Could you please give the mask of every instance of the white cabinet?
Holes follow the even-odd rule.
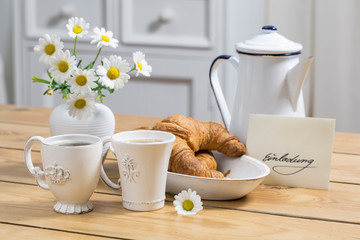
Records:
[[[176,113],[182,114],[204,120],[210,120],[218,117],[218,111],[210,87],[208,76],[209,67],[213,59],[223,52],[223,29],[222,24],[224,16],[224,2],[217,0],[125,0],[121,1],[113,0],[68,0],[64,1],[50,0],[16,0],[14,6],[14,21],[15,59],[16,67],[14,67],[16,104],[49,107],[53,107],[64,101],[56,92],[53,96],[42,96],[47,87],[39,83],[32,83],[31,79],[34,75],[46,78],[46,72],[47,66],[38,62],[38,55],[33,52],[33,47],[38,44],[38,38],[47,33],[54,33],[62,38],[66,49],[73,50],[73,39],[69,37],[65,26],[68,19],[73,16],[84,17],[90,24],[90,30],[96,26],[105,28],[114,32],[114,37],[118,39],[120,43],[117,49],[103,48],[99,59],[115,54],[131,60],[132,52],[138,50],[143,51],[146,55],[146,59],[153,68],[153,72],[150,78],[133,76],[124,88],[113,94],[108,94],[104,101],[116,113],[159,116],[164,117]],[[85,61],[89,61],[95,57],[97,50],[95,46],[89,44],[89,37],[78,40],[77,51],[77,56]]]

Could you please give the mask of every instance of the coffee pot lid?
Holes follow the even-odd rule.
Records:
[[[262,33],[250,39],[243,42],[237,43],[235,46],[238,53],[253,55],[269,55],[280,56],[295,55],[300,54],[302,49],[302,45],[289,40],[283,36],[277,33],[277,29],[275,26],[267,25],[262,28]]]

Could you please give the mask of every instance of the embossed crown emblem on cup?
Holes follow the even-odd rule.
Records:
[[[46,167],[44,172],[46,177],[54,184],[65,184],[66,182],[67,181],[71,179],[70,175],[70,171],[60,166],[55,162],[53,164]]]

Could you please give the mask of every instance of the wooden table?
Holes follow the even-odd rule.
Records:
[[[90,201],[94,204],[94,211],[79,215],[63,215],[52,210],[55,200],[50,191],[45,191],[36,185],[34,177],[29,174],[24,164],[23,153],[25,143],[29,137],[34,135],[49,136],[48,119],[51,110],[8,105],[0,105],[0,239],[141,239],[305,239],[360,239],[360,135],[354,134],[336,133],[333,152],[329,191],[269,186],[261,185],[242,199],[231,201],[203,201],[204,209],[194,216],[178,216],[172,204],[173,196],[167,195],[166,205],[163,209],[151,212],[134,212],[123,209],[119,193],[106,187],[100,182]],[[116,115],[116,131],[128,130],[143,125],[153,125],[160,118],[122,115]],[[107,171],[113,180],[118,178],[115,156],[109,155],[105,165]],[[32,154],[35,164],[40,162],[39,145],[36,145]]]

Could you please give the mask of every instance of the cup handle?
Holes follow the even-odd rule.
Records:
[[[100,176],[102,180],[105,184],[111,188],[116,189],[121,189],[120,180],[119,178],[118,184],[113,183],[108,177],[103,167],[104,161],[103,161],[101,165]],[[103,141],[103,145],[104,145],[110,142],[111,145],[111,136],[107,136],[102,139]],[[114,150],[113,149],[110,144],[110,148],[109,149],[115,154]]]
[[[32,175],[35,175],[35,178],[37,183],[41,188],[46,189],[48,190],[49,188],[48,184],[44,182],[45,177],[45,174],[40,167],[34,167],[31,156],[32,145],[37,141],[41,143],[43,143],[44,139],[43,137],[38,136],[34,136],[30,138],[26,143],[24,151],[24,157],[25,163],[29,171]]]

